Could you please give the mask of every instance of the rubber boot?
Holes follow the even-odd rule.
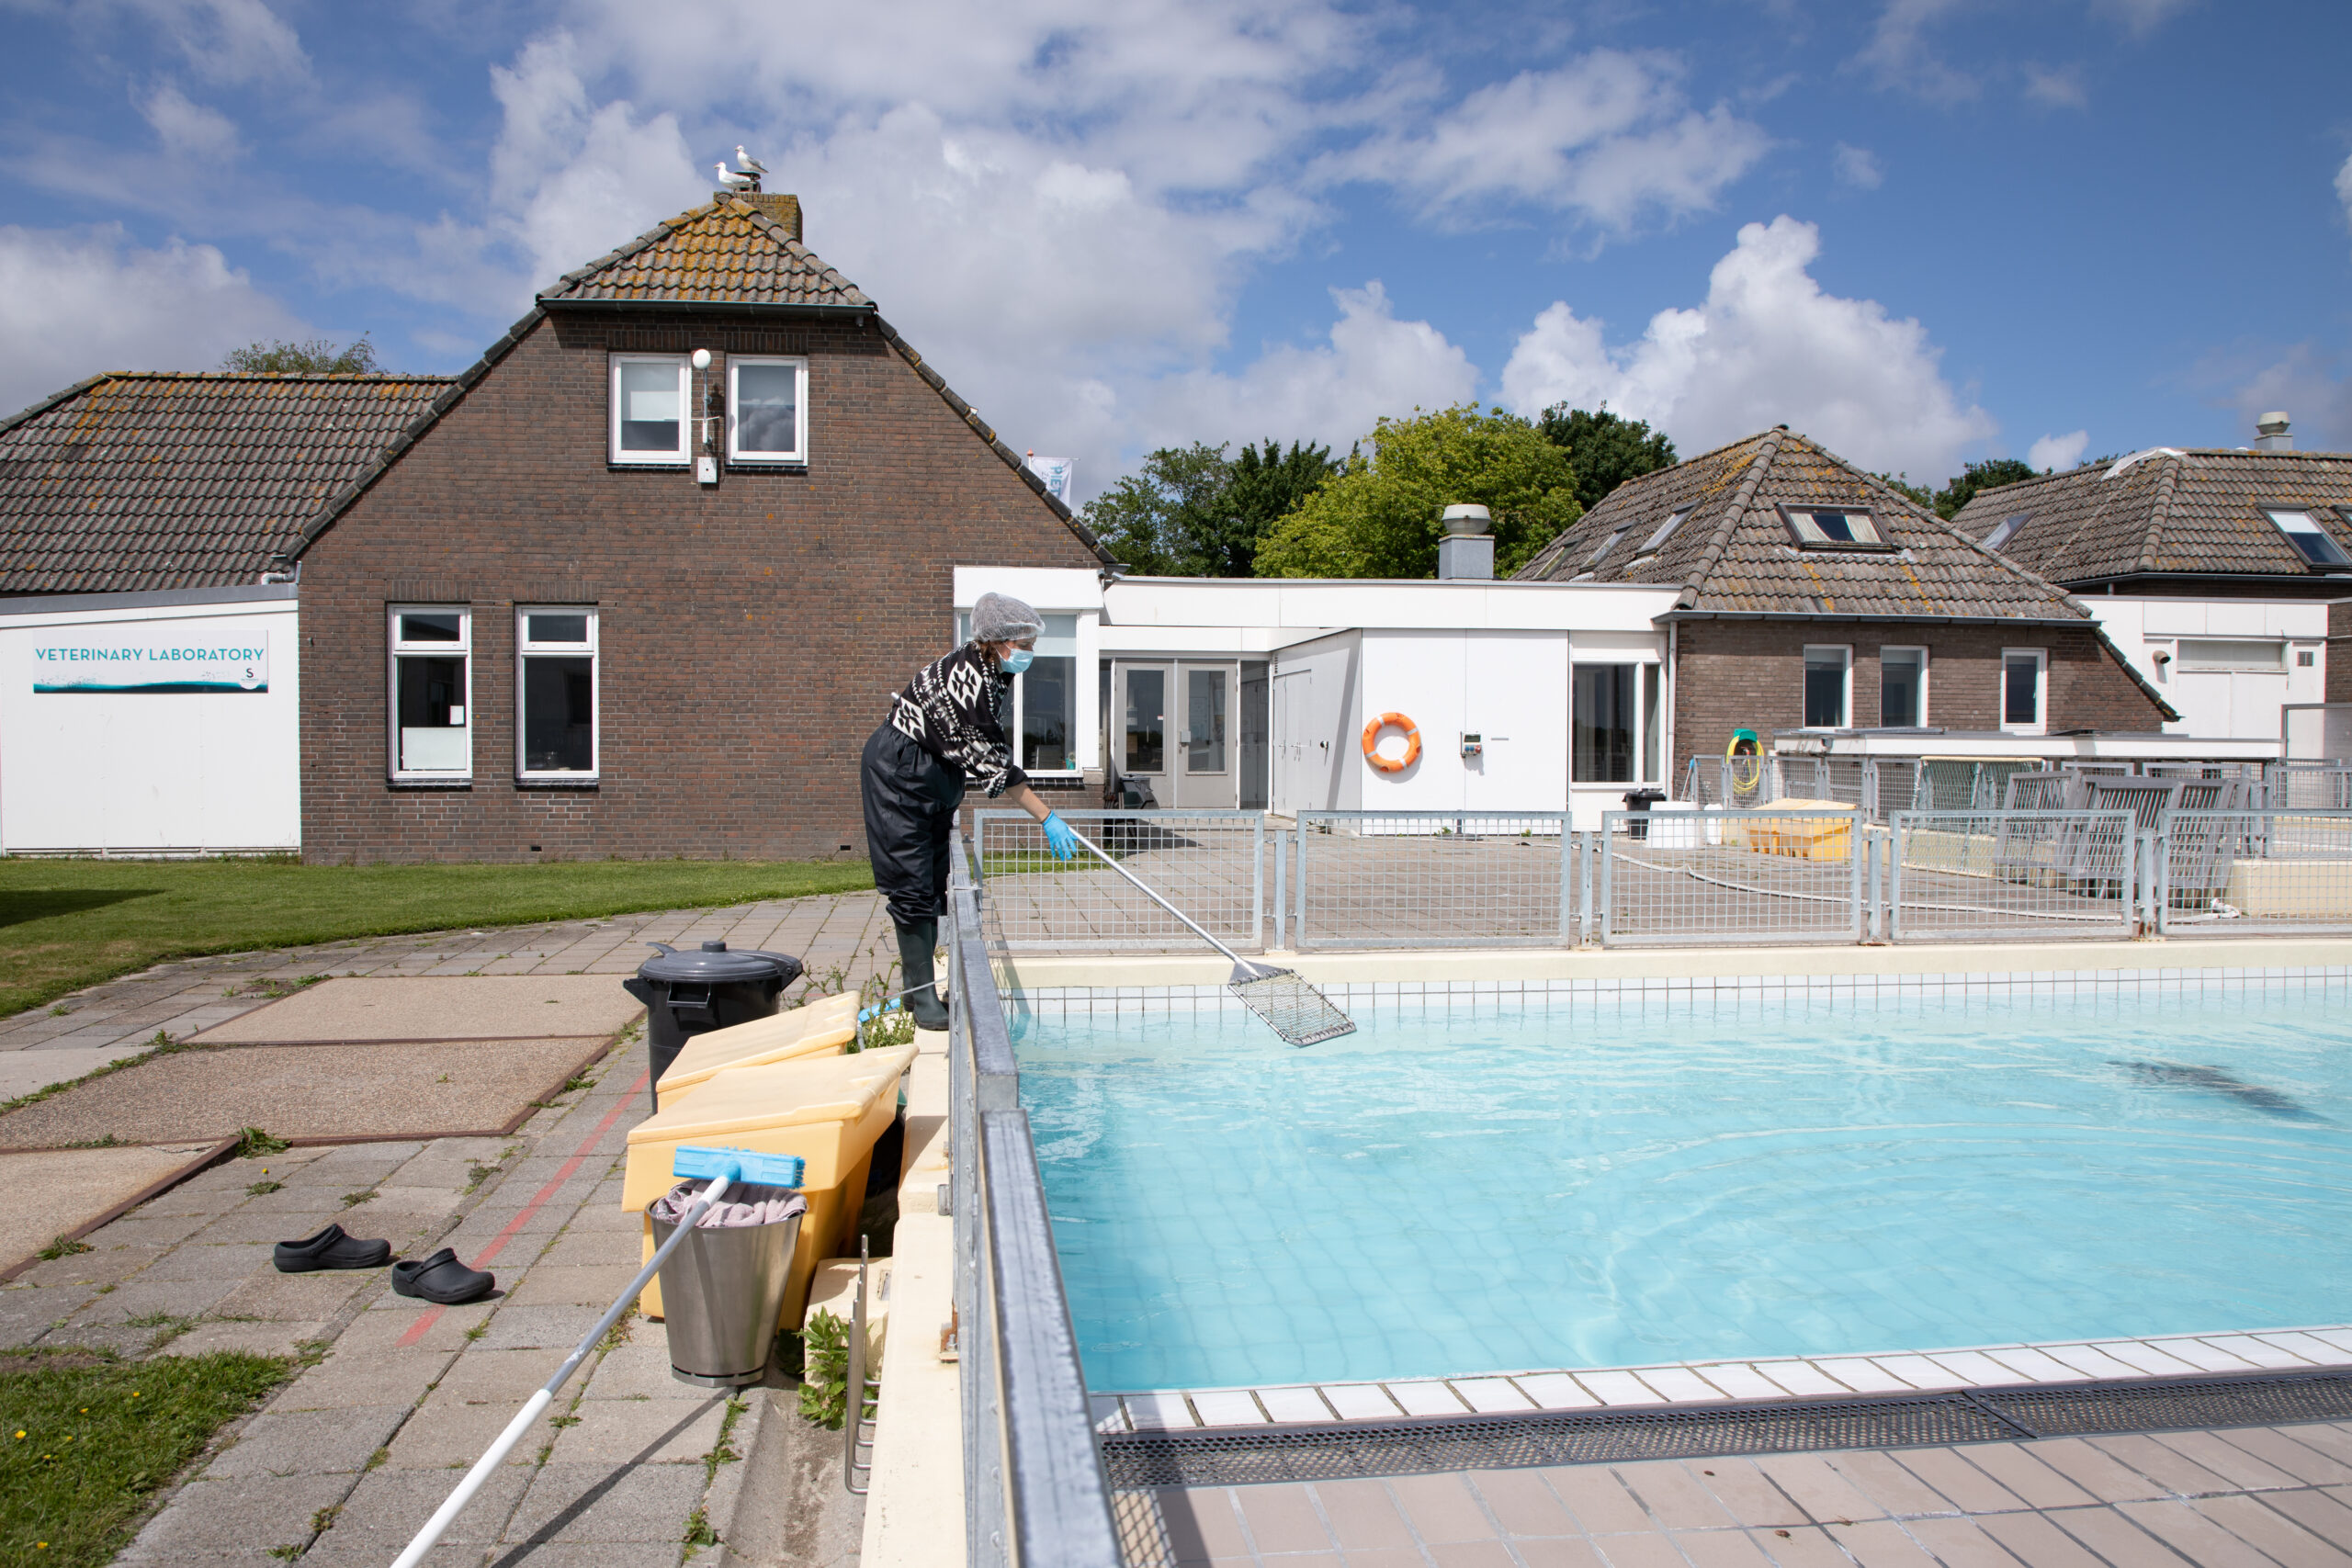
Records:
[[[946,1031],[950,1020],[947,1010],[938,994],[935,984],[934,955],[938,921],[932,919],[896,926],[901,965],[902,985],[909,989],[905,1000],[918,1029],[929,1031]]]

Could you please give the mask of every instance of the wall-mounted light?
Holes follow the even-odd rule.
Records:
[[[695,421],[701,429],[704,452],[695,457],[695,477],[698,484],[715,486],[718,479],[718,466],[716,451],[718,443],[717,427],[723,416],[723,401],[716,383],[706,389],[706,412]],[[690,364],[695,372],[708,372],[714,359],[708,348],[697,348],[690,355]]]

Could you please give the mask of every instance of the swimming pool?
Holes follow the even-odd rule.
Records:
[[[1239,1011],[1144,1006],[1025,1016],[1015,1022],[1023,1082],[1090,1386],[1129,1390],[1379,1379],[2213,1331],[2342,1321],[2352,1261],[2352,988],[2339,983],[2194,991],[2121,986],[2086,994],[1948,995],[1930,989],[1770,1001],[1735,988],[1644,1001],[1643,992],[1363,1007],[1358,1034],[1300,1052],[1281,1046]]]

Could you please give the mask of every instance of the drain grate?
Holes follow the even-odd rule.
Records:
[[[2352,1371],[2248,1376],[2166,1378],[1702,1406],[1653,1407],[1104,1435],[1101,1448],[1113,1488],[1260,1483],[1720,1455],[1929,1446],[2064,1436],[2304,1422],[2352,1417]]]

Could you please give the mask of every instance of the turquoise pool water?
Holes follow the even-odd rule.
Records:
[[[1022,1021],[1015,1039],[1090,1385],[1113,1390],[1350,1380],[1735,1357],[1862,1351],[2341,1323],[2352,1309],[2352,995],[2298,990],[2166,998],[1658,1006],[1536,1004],[1529,1010],[1358,1010],[1359,1034],[1303,1051],[1282,1046],[1244,1016],[1182,1014]]]

